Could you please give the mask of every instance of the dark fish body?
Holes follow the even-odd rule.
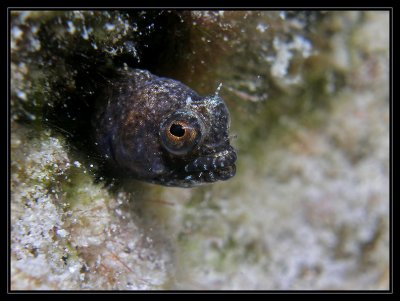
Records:
[[[100,151],[114,170],[123,175],[133,177],[139,180],[170,186],[189,187],[221,180],[226,180],[234,176],[235,170],[236,153],[229,141],[229,112],[223,100],[217,95],[202,97],[180,82],[175,80],[156,76],[147,71],[136,69],[120,70],[120,77],[110,83],[103,93],[93,121],[96,142]]]

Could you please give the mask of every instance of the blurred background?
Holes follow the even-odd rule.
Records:
[[[200,11],[130,10],[126,11],[10,11],[10,18],[10,107],[11,277],[11,290],[157,290],[161,289],[264,290],[387,290],[390,282],[389,257],[389,11]],[[101,164],[88,143],[92,134],[90,120],[97,93],[118,67],[145,68],[156,74],[180,80],[202,95],[213,94],[221,83],[220,95],[226,102],[231,114],[232,145],[238,150],[237,175],[230,180],[191,189],[171,188],[138,182],[131,179],[112,180],[98,168]]]

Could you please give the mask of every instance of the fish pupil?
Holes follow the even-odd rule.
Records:
[[[179,124],[175,124],[175,123],[171,125],[170,129],[170,133],[175,136],[178,137],[183,137],[185,133],[185,129]]]

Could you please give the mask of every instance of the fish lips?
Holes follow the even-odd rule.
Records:
[[[199,157],[187,164],[184,168],[186,173],[191,174],[197,175],[192,178],[201,178],[207,182],[214,182],[220,180],[227,180],[235,175],[236,171],[235,163],[237,158],[236,152],[231,146],[229,148],[219,152],[214,153]]]

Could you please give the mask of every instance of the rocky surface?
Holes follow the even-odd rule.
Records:
[[[11,12],[10,36],[11,58],[11,116],[10,165],[11,219],[11,290],[38,290],[235,289],[389,289],[389,13],[381,11],[369,12],[236,12],[92,11],[28,12]],[[101,169],[101,164],[89,144],[91,132],[89,120],[99,87],[112,77],[115,67],[137,67],[180,80],[202,95],[212,94],[222,82],[220,93],[231,111],[233,142],[238,151],[237,175],[229,181],[192,189],[170,188],[136,182],[130,179],[110,179]]]

